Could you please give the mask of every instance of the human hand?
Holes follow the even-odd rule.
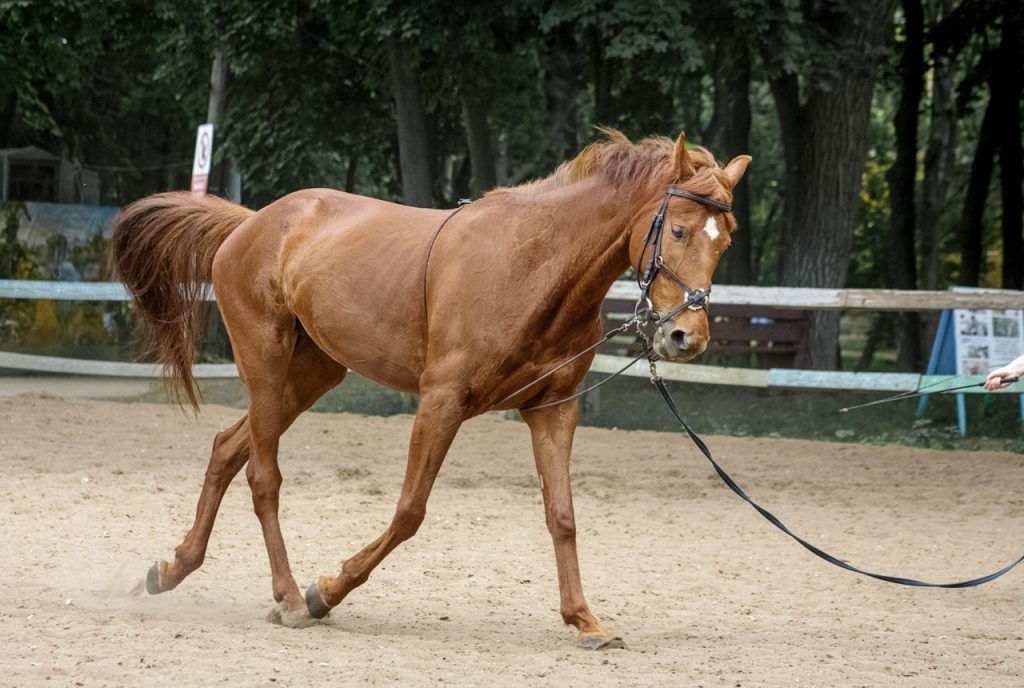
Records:
[[[991,371],[984,384],[985,390],[992,391],[1007,387],[1020,376],[1020,372],[1008,366]]]

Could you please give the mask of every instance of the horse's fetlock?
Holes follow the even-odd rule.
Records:
[[[366,583],[370,576],[370,571],[361,571],[357,573],[353,572],[354,567],[348,568],[343,564],[340,579],[341,579],[339,589],[343,591],[342,595]],[[337,602],[332,603],[337,605]],[[326,600],[330,603],[332,601]]]
[[[175,549],[175,562],[182,567],[187,574],[199,568],[204,563],[205,557],[205,551],[196,551],[190,548],[180,546]]]
[[[561,615],[565,624],[576,626],[578,629],[584,621],[586,617],[590,615],[588,607],[584,604],[578,605],[563,605],[560,610]]]

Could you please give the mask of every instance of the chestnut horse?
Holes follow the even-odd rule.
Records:
[[[275,606],[269,619],[294,628],[310,624],[344,600],[397,545],[414,535],[423,522],[430,490],[456,433],[465,420],[494,409],[519,409],[530,431],[549,532],[554,542],[562,620],[578,629],[580,644],[591,649],[622,644],[591,612],[582,592],[569,475],[570,452],[579,411],[576,401],[534,408],[572,395],[592,363],[592,351],[525,390],[513,393],[595,342],[601,335],[600,305],[613,280],[651,256],[644,239],[652,214],[662,207],[666,232],[658,265],[677,279],[656,279],[649,289],[653,306],[667,313],[690,293],[679,281],[706,290],[735,225],[727,205],[751,158],[740,155],[722,169],[705,149],[688,150],[684,139],[650,138],[635,144],[612,130],[544,180],[495,190],[457,212],[407,207],[327,189],[297,191],[256,212],[217,198],[196,199],[185,192],[158,194],[131,204],[117,219],[111,244],[117,268],[134,301],[143,339],[194,408],[199,397],[190,371],[201,334],[205,282],[212,282],[241,379],[249,390],[248,414],[216,436],[192,528],[175,551],[174,561],[155,564],[146,579],[150,594],[172,590],[202,564],[218,507],[231,480],[244,465],[270,559]],[[421,395],[409,445],[407,468],[395,514],[382,535],[344,562],[337,576],[321,576],[303,595],[293,578],[278,520],[279,488],[278,445],[281,434],[324,393],[341,382],[349,369],[387,386]],[[704,351],[709,338],[707,312],[687,307],[658,323],[654,348],[663,359],[685,361]]]

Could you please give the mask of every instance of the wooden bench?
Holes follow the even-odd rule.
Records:
[[[807,312],[803,310],[757,306],[717,304],[712,302],[710,309],[710,329],[711,341],[707,350],[700,360],[704,362],[711,361],[719,365],[733,365],[766,368],[787,368],[802,367],[807,351]],[[604,301],[602,312],[605,331],[611,330],[632,315],[635,301],[625,299],[609,298]],[[634,334],[616,336],[599,349],[601,353],[634,357],[642,350],[639,338]]]

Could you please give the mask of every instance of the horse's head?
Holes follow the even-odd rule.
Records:
[[[732,191],[741,179],[750,161],[750,156],[738,156],[722,169],[706,150],[688,151],[685,144],[685,134],[680,134],[673,153],[672,166],[673,182],[663,189],[656,200],[658,210],[649,228],[645,226],[650,215],[645,212],[631,232],[630,251],[632,265],[637,268],[642,290],[653,308],[653,348],[661,358],[676,361],[690,360],[705,350],[710,339],[707,306],[713,274],[725,249],[729,246],[736,223],[731,211]]]

